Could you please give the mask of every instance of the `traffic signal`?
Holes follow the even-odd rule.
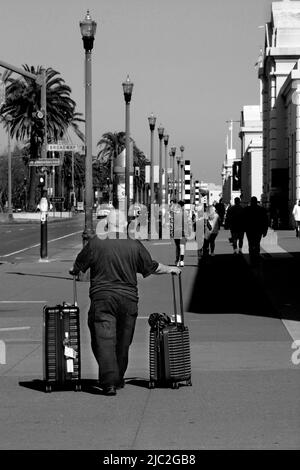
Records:
[[[42,174],[40,174],[39,177],[39,186],[42,190],[44,188],[45,184],[45,176]]]
[[[33,116],[34,124],[34,131],[37,137],[43,140],[44,136],[44,112],[41,110],[37,110],[39,111],[34,112],[32,116]]]

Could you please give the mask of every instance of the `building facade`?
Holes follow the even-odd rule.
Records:
[[[261,108],[258,104],[257,106],[244,106],[241,114],[240,129],[239,136],[241,140],[241,200],[244,205],[248,205],[252,196],[256,196],[259,202],[261,201],[263,196],[263,171],[262,138],[262,129]]]
[[[272,2],[271,13],[271,21],[265,25],[265,47],[259,64],[258,75],[261,82],[263,131],[263,194],[262,201],[269,211],[271,218],[274,213],[278,216],[282,226],[291,226],[292,222],[291,210],[296,200],[300,198],[300,114],[299,103],[300,81],[300,1],[295,1]]]

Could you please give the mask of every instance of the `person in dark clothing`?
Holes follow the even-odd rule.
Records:
[[[227,211],[225,225],[226,228],[230,229],[231,233],[231,239],[233,247],[234,254],[242,254],[243,241],[244,237],[245,228],[244,213],[244,209],[241,205],[239,196],[234,199],[234,205],[229,207]]]
[[[220,198],[219,202],[215,204],[215,208],[217,213],[219,216],[220,225],[222,226],[224,221],[225,213],[226,210],[225,205],[222,198]]]
[[[116,389],[124,386],[124,375],[127,369],[129,348],[133,338],[138,310],[137,272],[141,274],[144,278],[152,274],[166,274],[170,273],[179,274],[181,270],[176,267],[166,266],[152,259],[150,254],[140,241],[126,237],[126,228],[127,224],[123,215],[119,212],[119,224],[117,224],[117,211],[112,210],[107,217],[108,230],[105,235],[97,233],[84,247],[78,255],[70,274],[76,274],[80,272],[86,272],[90,267],[90,288],[89,293],[91,302],[88,317],[88,325],[90,330],[92,350],[99,366],[99,381],[102,392],[106,395],[116,395]]]
[[[251,199],[250,206],[248,206],[244,209],[245,221],[245,229],[248,241],[249,249],[250,260],[255,262],[259,258],[260,252],[260,246],[261,238],[266,236],[268,229],[268,218],[267,211],[257,203],[257,199],[254,195]]]

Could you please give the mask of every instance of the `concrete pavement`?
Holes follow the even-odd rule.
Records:
[[[192,387],[181,386],[179,390],[163,389],[148,390],[148,315],[154,311],[172,313],[170,276],[155,276],[139,281],[140,300],[139,317],[130,356],[126,387],[115,397],[107,397],[94,394],[89,384],[97,377],[96,364],[90,350],[86,318],[89,303],[87,283],[78,283],[79,306],[81,310],[82,362],[83,391],[79,394],[72,391],[60,391],[44,394],[42,384],[42,308],[45,303],[52,305],[72,298],[72,282],[67,273],[73,259],[81,247],[80,235],[57,241],[52,247],[52,256],[48,263],[38,263],[38,253],[28,250],[27,258],[13,264],[7,262],[0,267],[0,337],[6,344],[6,364],[0,364],[1,384],[1,400],[0,449],[94,449],[102,450],[175,449],[299,449],[300,437],[299,365],[291,361],[293,338],[280,317],[298,324],[299,302],[295,294],[290,302],[292,306],[281,315],[282,307],[291,294],[293,272],[297,267],[300,243],[291,232],[269,234],[269,245],[258,267],[250,267],[247,255],[235,260],[228,242],[228,233],[222,229],[217,239],[216,256],[198,267],[196,253],[193,249],[187,250],[183,275],[184,299],[186,322],[190,329],[192,357]],[[144,242],[154,258],[167,264],[173,264],[175,248],[170,241]],[[276,277],[280,270],[280,282]]]

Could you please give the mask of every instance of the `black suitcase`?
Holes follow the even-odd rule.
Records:
[[[45,387],[45,392],[51,392],[53,387],[66,388],[72,387],[77,391],[81,391],[81,368],[80,345],[80,329],[79,308],[77,304],[76,279],[74,275],[73,279],[74,299],[73,306],[66,303],[52,307],[45,306],[43,312],[43,317],[44,321],[43,328],[43,367]]]
[[[174,306],[174,321],[167,325],[161,328],[151,328],[150,332],[149,351],[149,359],[150,373],[149,388],[154,388],[159,385],[164,386],[170,386],[175,389],[179,388],[180,382],[186,382],[186,385],[192,385],[191,378],[191,358],[189,332],[188,328],[184,323],[181,274],[178,277],[179,292],[180,314],[178,314],[174,276],[172,273],[172,283]]]

